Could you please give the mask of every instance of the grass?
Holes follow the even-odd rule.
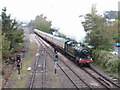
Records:
[[[29,47],[29,49],[27,53],[28,54],[29,52],[29,57],[27,57],[27,59],[23,61],[22,62],[22,67],[21,74],[21,78],[19,81],[18,77],[18,73],[16,70],[14,77],[15,82],[16,80],[15,86],[14,84],[13,88],[26,88],[26,83],[28,74],[27,69],[30,64],[31,66],[32,60],[34,60],[35,55],[36,53],[37,47],[35,43],[31,43]]]
[[[59,81],[58,75],[55,75],[54,70],[54,68],[52,66],[51,69],[52,70],[50,75],[50,79],[52,87],[53,88],[61,88],[61,85]]]
[[[51,81],[54,79],[50,78],[50,82]]]

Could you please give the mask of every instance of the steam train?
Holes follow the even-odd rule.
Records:
[[[42,38],[56,48],[57,46],[57,49],[63,52],[71,57],[76,61],[74,62],[78,62],[80,65],[84,65],[91,66],[89,65],[93,62],[92,58],[89,57],[90,51],[84,47],[86,46],[84,45],[78,46],[78,44],[74,41],[72,41],[59,37],[46,33],[36,29],[34,29],[34,33],[41,37]]]

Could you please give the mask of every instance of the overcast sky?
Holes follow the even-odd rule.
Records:
[[[79,15],[84,15],[91,12],[91,8],[92,4],[96,4],[96,7],[99,14],[101,14],[104,12],[102,11],[118,10],[118,1],[120,0],[0,0],[0,8],[7,7],[7,13],[12,15],[12,18],[16,18],[18,20],[23,21],[27,21],[34,20],[36,16],[42,14],[47,17],[47,19],[52,21],[52,27],[56,27],[61,29],[59,31],[64,33],[65,34],[74,38],[78,41],[84,40],[83,39],[85,35],[84,29],[81,24],[81,22],[83,19],[84,18],[79,18]]]

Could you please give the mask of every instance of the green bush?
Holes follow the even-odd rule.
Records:
[[[109,51],[101,50],[94,50],[92,54],[92,57],[95,63],[96,63],[103,69],[108,72],[118,74],[118,65],[120,65],[120,60],[118,60],[118,56],[116,55],[114,55],[108,52]]]

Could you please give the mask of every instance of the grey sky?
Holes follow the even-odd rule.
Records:
[[[118,1],[120,0],[1,0],[0,7],[0,8],[7,7],[7,12],[12,15],[12,18],[16,18],[17,20],[24,21],[29,21],[35,19],[36,16],[42,14],[44,14],[44,16],[47,16],[48,20],[51,20],[52,22],[52,27],[59,27],[61,32],[65,33],[65,34],[74,38],[78,41],[80,41],[84,39],[85,33],[83,28],[81,24],[81,22],[83,19],[84,18],[79,18],[79,15],[85,15],[86,13],[90,13],[92,4],[96,4],[97,11],[101,14],[103,11],[110,10],[118,10]]]

